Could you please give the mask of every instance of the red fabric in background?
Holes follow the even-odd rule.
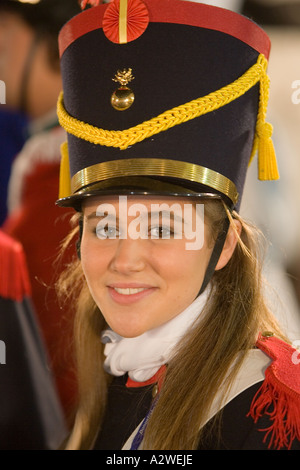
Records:
[[[26,255],[32,290],[32,298],[41,330],[48,352],[50,362],[61,401],[67,417],[72,413],[77,394],[75,375],[73,368],[70,342],[72,330],[72,315],[60,309],[54,287],[54,283],[62,269],[64,264],[57,264],[56,260],[61,242],[71,230],[70,218],[74,211],[70,209],[62,209],[55,205],[58,193],[59,169],[59,162],[51,163],[36,163],[33,171],[25,178],[21,209],[8,218],[3,226],[4,231],[22,243]],[[75,249],[73,245],[62,259],[63,263],[70,261],[75,254]]]

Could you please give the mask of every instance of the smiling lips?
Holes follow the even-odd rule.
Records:
[[[114,287],[114,288],[119,294],[126,295],[131,295],[136,294],[143,291],[148,288],[120,288]]]
[[[111,285],[107,287],[113,300],[119,303],[123,304],[127,304],[135,302],[153,293],[156,288],[151,286],[143,286],[139,287],[133,286],[117,286]]]

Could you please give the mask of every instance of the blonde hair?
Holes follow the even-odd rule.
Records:
[[[263,283],[261,269],[262,244],[259,242],[261,235],[258,230],[241,219],[238,214],[229,212],[225,205],[215,201],[205,201],[206,216],[210,222],[211,238],[216,238],[223,226],[225,218],[229,217],[231,225],[236,231],[233,219],[239,220],[242,226],[242,231],[232,257],[224,268],[214,273],[211,282],[211,292],[202,315],[193,329],[187,333],[179,345],[176,354],[169,363],[163,386],[158,400],[147,426],[142,449],[163,450],[195,450],[203,438],[201,430],[209,408],[220,386],[228,375],[226,383],[228,387],[239,369],[248,350],[253,348],[259,331],[271,330],[282,336],[276,321],[269,311],[263,297]],[[66,447],[68,449],[90,449],[97,435],[105,408],[109,376],[103,369],[103,346],[100,340],[101,331],[107,326],[101,313],[90,295],[81,267],[80,261],[76,260],[62,275],[58,284],[60,296],[70,302],[75,295],[77,306],[74,330],[78,378],[79,404],[72,433]],[[66,243],[78,233],[78,227],[72,233]]]

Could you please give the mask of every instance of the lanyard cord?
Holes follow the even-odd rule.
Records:
[[[153,402],[148,412],[142,422],[133,440],[131,445],[130,450],[138,450],[139,447],[144,437],[145,431],[149,420],[155,406],[157,402],[158,396],[157,396]]]

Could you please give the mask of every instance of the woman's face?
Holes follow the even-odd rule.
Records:
[[[84,221],[81,248],[81,258],[83,270],[91,293],[108,324],[115,332],[124,337],[134,337],[163,324],[182,312],[196,297],[199,292],[210,257],[212,245],[208,239],[207,225],[203,223],[203,204],[196,204],[184,199],[131,196],[131,197],[114,197],[90,198],[83,206]],[[193,232],[197,234],[197,239],[191,240]]]

